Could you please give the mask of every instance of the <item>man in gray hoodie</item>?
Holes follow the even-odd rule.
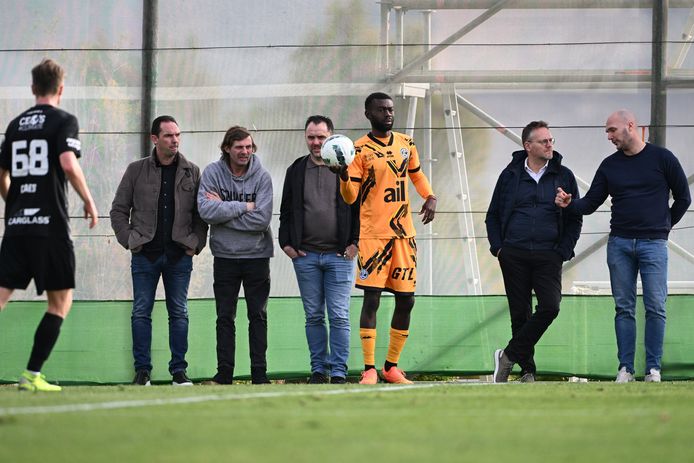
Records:
[[[257,148],[250,133],[243,127],[233,126],[226,132],[221,146],[222,156],[219,160],[207,166],[203,172],[198,195],[199,216],[210,225],[210,248],[214,258],[214,290],[217,316],[216,329],[218,370],[212,381],[219,384],[232,384],[235,362],[235,319],[240,285],[243,284],[249,323],[249,340],[252,383],[257,384],[269,383],[266,373],[267,327],[267,302],[270,290],[269,260],[273,255],[274,246],[270,226],[273,204],[273,188],[270,174],[262,165],[259,158],[254,154]]]

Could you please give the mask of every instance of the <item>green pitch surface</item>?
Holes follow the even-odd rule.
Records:
[[[43,394],[21,393],[9,386],[0,388],[0,461],[75,462],[85,461],[142,462],[353,462],[426,461],[477,462],[530,461],[584,462],[693,461],[692,428],[694,421],[694,383],[686,382],[653,384],[575,383],[539,383],[534,384],[418,383],[413,386],[305,385],[250,385],[182,387],[86,386],[66,387],[62,393]]]

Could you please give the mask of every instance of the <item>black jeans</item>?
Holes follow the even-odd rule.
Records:
[[[536,368],[534,361],[534,347],[544,333],[558,314],[561,298],[561,285],[562,257],[554,251],[531,251],[507,247],[503,247],[498,256],[504,282],[511,317],[512,337],[504,351],[509,359],[519,364],[523,373],[536,373]],[[534,314],[532,308],[532,291],[534,291],[537,299],[537,305]]]
[[[235,362],[235,320],[240,287],[243,283],[249,325],[249,344],[252,378],[261,378],[265,376],[267,366],[266,361],[267,339],[267,305],[270,289],[270,279],[269,258],[247,259],[231,259],[214,257],[214,291],[217,317],[216,328],[218,371],[214,381],[226,384],[232,381]]]

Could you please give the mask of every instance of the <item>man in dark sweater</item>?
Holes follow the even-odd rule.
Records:
[[[666,319],[665,305],[667,294],[667,241],[670,230],[683,216],[691,202],[687,178],[677,158],[669,150],[644,142],[639,135],[639,127],[632,112],[621,109],[609,116],[606,123],[607,138],[616,146],[617,151],[603,160],[584,199],[572,200],[572,194],[558,188],[555,203],[573,214],[582,215],[592,214],[610,195],[612,200],[611,215],[611,228],[607,249],[607,260],[616,311],[615,320],[619,365],[616,383],[634,381],[634,364],[636,329],[635,311],[637,272],[641,275],[644,305],[646,310],[645,339],[646,361],[645,382],[659,382],[661,378],[661,361]],[[670,191],[675,202],[669,207]]]
[[[574,174],[561,164],[562,156],[553,150],[554,140],[546,122],[534,121],[527,125],[521,134],[524,150],[513,152],[513,159],[500,175],[486,216],[487,231],[491,253],[498,258],[504,280],[511,318],[512,338],[506,347],[495,352],[494,382],[506,382],[515,362],[521,366],[521,382],[535,382],[534,346],[558,314],[561,297],[561,279],[562,263],[574,257],[573,251],[580,234],[582,221],[580,216],[563,213],[554,203],[555,191],[560,187],[577,195],[578,191]],[[532,291],[537,297],[537,309],[532,313]]]
[[[314,384],[346,382],[350,332],[350,294],[354,279],[354,259],[358,251],[359,227],[359,206],[346,204],[339,191],[339,181],[336,174],[325,165],[320,155],[322,143],[333,133],[333,123],[328,117],[316,115],[308,118],[305,124],[305,140],[310,153],[295,160],[286,172],[280,211],[279,243],[286,255],[292,259],[305,312],[306,321],[305,327],[310,356],[312,374],[309,383]],[[329,336],[325,321],[326,308],[329,322]]]

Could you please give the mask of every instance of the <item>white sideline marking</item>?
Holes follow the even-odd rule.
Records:
[[[426,383],[428,384],[372,387],[342,389],[307,391],[289,391],[263,392],[239,394],[217,394],[164,399],[157,399],[84,403],[49,406],[16,407],[0,408],[0,417],[36,414],[49,414],[119,409],[180,404],[188,404],[214,401],[247,400],[267,398],[326,395],[357,394],[380,392],[392,392],[413,389],[430,388],[445,385],[451,385],[451,383]]]

